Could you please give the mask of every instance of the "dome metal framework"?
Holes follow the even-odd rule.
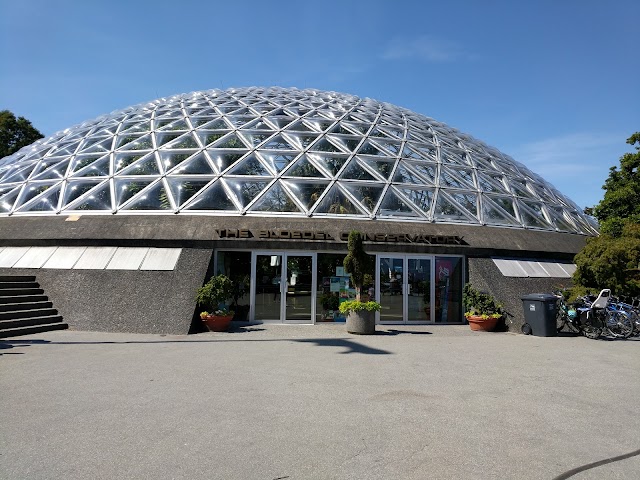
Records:
[[[0,161],[0,215],[177,213],[182,214],[330,217],[489,225],[566,232],[590,235],[598,233],[590,219],[572,202],[541,177],[498,150],[433,119],[387,103],[334,92],[288,88],[249,88],[211,90],[178,95],[126,108],[56,133]]]

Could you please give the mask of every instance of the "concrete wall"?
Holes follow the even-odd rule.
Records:
[[[572,286],[571,278],[526,278],[504,277],[491,258],[468,258],[468,281],[479,290],[491,294],[505,306],[506,314],[504,329],[519,333],[524,322],[523,302],[520,298],[524,295],[534,293],[550,293],[563,286]]]
[[[184,248],[175,269],[171,271],[66,270],[42,269],[0,269],[1,275],[34,275],[42,287],[71,329],[116,332],[171,334],[189,334],[196,304],[195,299],[196,290],[203,285],[213,252],[209,249],[190,249]]]

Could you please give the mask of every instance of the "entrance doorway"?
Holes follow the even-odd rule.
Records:
[[[315,308],[315,301],[316,279],[314,273],[316,269],[316,254],[305,253],[269,251],[270,252],[253,252],[252,257],[251,308],[250,317],[253,321],[291,323],[313,323]]]
[[[451,257],[408,255],[378,255],[376,263],[378,274],[376,280],[376,295],[381,305],[379,316],[379,323],[390,324],[460,323],[463,319],[462,314],[462,257]]]

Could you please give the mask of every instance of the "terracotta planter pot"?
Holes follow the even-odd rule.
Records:
[[[495,328],[499,318],[487,318],[485,319],[480,316],[472,316],[466,316],[471,330],[478,331],[491,331]]]
[[[202,319],[206,325],[209,331],[220,332],[227,330],[234,315],[219,316],[213,315],[209,315]]]

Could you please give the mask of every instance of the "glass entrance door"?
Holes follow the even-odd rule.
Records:
[[[252,291],[251,318],[255,321],[270,321],[288,323],[313,323],[315,303],[315,254],[275,252],[255,252],[252,264]]]
[[[380,323],[395,323],[400,324],[423,323],[432,323],[434,318],[433,307],[433,256],[398,256],[392,257],[380,256],[377,263],[378,267],[378,298],[381,305],[381,309],[379,319]]]

